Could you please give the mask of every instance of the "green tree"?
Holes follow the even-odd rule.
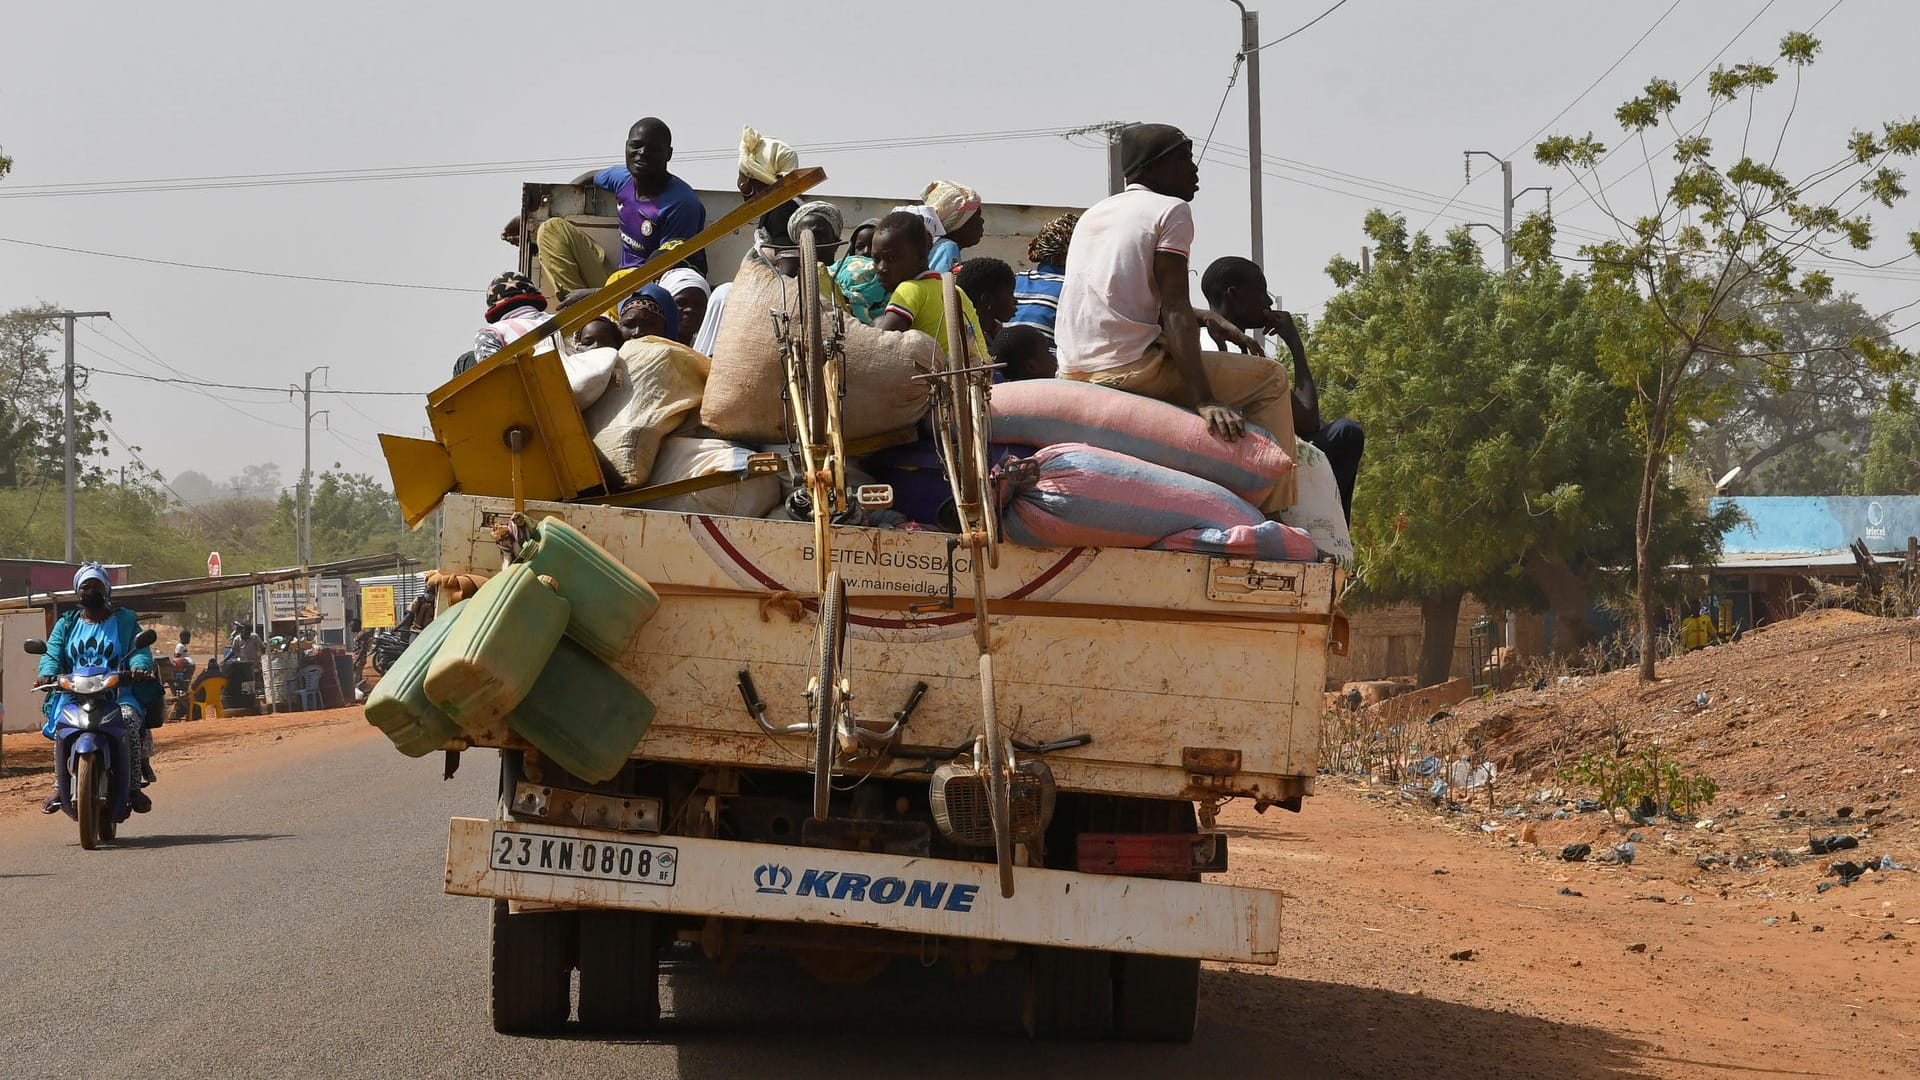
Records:
[[[1439,681],[1449,669],[1460,598],[1468,591],[1491,603],[1553,607],[1556,652],[1571,653],[1584,644],[1589,598],[1629,556],[1638,459],[1626,425],[1629,395],[1606,378],[1594,359],[1601,323],[1590,306],[1585,280],[1566,274],[1551,257],[1551,226],[1541,218],[1528,222],[1515,271],[1494,275],[1464,232],[1436,242],[1423,235],[1408,240],[1404,220],[1375,211],[1364,225],[1378,255],[1370,274],[1343,258],[1328,268],[1340,290],[1314,328],[1313,347],[1328,406],[1361,418],[1371,431],[1355,507],[1360,598],[1381,602],[1418,601],[1423,610],[1422,682]],[[1677,489],[1663,488],[1661,496],[1676,525],[1658,538],[1662,547],[1690,560],[1716,531],[1698,529],[1700,515]]]
[[[19,441],[27,448],[24,458],[17,456],[3,474],[19,485],[44,479],[63,482],[65,449],[63,375],[46,341],[60,326],[45,315],[61,308],[50,303],[15,309],[0,316],[0,404],[0,439]],[[76,483],[87,484],[105,479],[98,463],[107,451],[106,425],[112,417],[96,403],[76,396],[75,411]]]
[[[1857,488],[1861,477],[1861,450],[1869,431],[1876,400],[1884,397],[1889,380],[1875,372],[1850,345],[1858,338],[1885,338],[1891,330],[1887,319],[1872,317],[1850,294],[1817,299],[1798,297],[1784,303],[1760,304],[1742,315],[1758,319],[1778,341],[1778,356],[1734,358],[1706,378],[1724,390],[1725,405],[1717,417],[1699,425],[1683,461],[1711,483],[1737,469],[1737,490],[1752,495],[1832,495]]]
[[[1871,439],[1864,464],[1861,495],[1920,495],[1920,412],[1910,408],[1902,411],[1883,410],[1873,418]]]
[[[319,475],[314,484],[311,533],[313,562],[322,562],[396,551],[431,563],[438,557],[430,531],[412,532],[404,530],[397,500],[370,475],[344,472],[336,462],[334,468]],[[274,516],[273,530],[291,538],[297,530],[298,515],[295,492],[286,491],[281,494]]]
[[[1873,242],[1867,203],[1891,207],[1906,194],[1894,162],[1920,152],[1920,120],[1888,123],[1878,133],[1854,131],[1840,159],[1795,180],[1778,167],[1785,121],[1769,155],[1751,131],[1755,98],[1780,78],[1776,65],[1741,63],[1709,75],[1705,118],[1675,136],[1671,146],[1676,175],[1642,214],[1617,211],[1595,173],[1608,148],[1591,136],[1554,135],[1535,148],[1538,162],[1564,168],[1614,222],[1619,236],[1581,249],[1592,264],[1593,291],[1609,326],[1597,355],[1616,384],[1633,389],[1632,429],[1641,450],[1640,489],[1636,507],[1634,556],[1641,678],[1655,678],[1656,594],[1661,567],[1655,556],[1660,494],[1670,460],[1684,451],[1697,426],[1718,417],[1728,405],[1727,375],[1745,360],[1783,365],[1795,354],[1754,310],[1754,304],[1829,297],[1833,279],[1820,269],[1802,269],[1809,257],[1831,258],[1837,245],[1864,252]],[[1639,164],[1656,175],[1649,140],[1670,129],[1682,98],[1679,85],[1656,78],[1614,114],[1624,134],[1639,150]],[[1860,364],[1887,381],[1885,399],[1902,403],[1913,358],[1881,337],[1862,336],[1849,344]],[[1778,59],[1791,68],[1795,93],[1820,44],[1809,35],[1795,32],[1782,38]],[[1738,150],[1729,163],[1719,166],[1709,128],[1729,112],[1746,113]],[[1908,244],[1920,253],[1920,232]]]

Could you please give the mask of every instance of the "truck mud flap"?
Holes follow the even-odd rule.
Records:
[[[1016,868],[1014,898],[1001,898],[993,864],[673,836],[641,835],[500,820],[454,818],[450,824],[446,893],[590,908],[621,908],[665,913],[867,928],[981,940],[1276,965],[1282,900],[1278,891],[1182,881]]]

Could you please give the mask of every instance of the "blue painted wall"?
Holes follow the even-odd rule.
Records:
[[[1908,536],[1920,536],[1920,496],[1831,497],[1738,497],[1713,499],[1714,508],[1730,503],[1740,509],[1750,521],[1734,527],[1724,538],[1724,550],[1727,554],[1844,552],[1854,539],[1864,540],[1869,548],[1877,552],[1904,550]]]

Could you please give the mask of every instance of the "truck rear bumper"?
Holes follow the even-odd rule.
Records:
[[[1014,898],[1001,898],[992,864],[675,836],[653,836],[488,819],[456,818],[450,823],[446,893],[561,905],[872,929],[1003,942],[1267,964],[1278,963],[1281,895],[1274,890],[1017,867]]]

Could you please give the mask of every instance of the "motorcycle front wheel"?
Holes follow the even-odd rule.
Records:
[[[84,850],[94,850],[102,840],[101,829],[105,814],[101,801],[103,769],[97,752],[86,752],[75,757],[73,769],[73,780],[75,788],[75,810],[78,819],[81,845]]]

